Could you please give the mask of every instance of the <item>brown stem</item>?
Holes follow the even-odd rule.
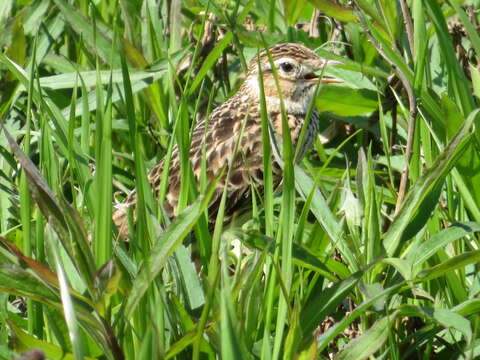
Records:
[[[392,108],[392,129],[390,135],[390,145],[389,154],[392,155],[393,153],[394,145],[396,141],[397,135],[397,108],[398,107],[394,106]]]
[[[395,215],[397,215],[400,209],[404,199],[407,188],[408,177],[409,173],[409,163],[411,158],[412,152],[414,135],[416,124],[417,107],[416,106],[416,98],[414,95],[410,100],[409,124],[408,129],[407,142],[405,156],[405,164],[404,168],[402,172],[396,205],[395,210]]]
[[[404,20],[405,24],[410,51],[413,56],[413,60],[415,58],[414,49],[414,43],[413,26],[413,22],[408,8],[405,2],[405,0],[399,0],[400,5]]]

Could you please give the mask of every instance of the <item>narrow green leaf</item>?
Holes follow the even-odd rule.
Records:
[[[426,261],[441,249],[445,248],[449,244],[454,241],[458,240],[471,233],[480,231],[480,223],[472,222],[466,222],[462,223],[456,223],[436,234],[432,236],[418,247],[410,249],[407,254],[407,258],[413,261],[413,266],[418,268],[422,266]]]
[[[448,309],[439,308],[435,308],[433,314],[434,319],[447,328],[453,328],[461,332],[465,337],[466,342],[470,343],[472,339],[472,330],[470,322],[464,317]]]
[[[415,73],[414,88],[418,93],[422,87],[424,77],[427,58],[428,41],[423,4],[423,0],[413,0],[412,13],[414,28],[414,47]]]
[[[442,52],[442,56],[448,68],[448,79],[449,93],[455,97],[457,105],[459,104],[464,115],[469,114],[475,108],[469,84],[463,71],[456,57],[455,49],[454,49],[448,29],[446,20],[439,4],[436,0],[427,0],[425,4],[438,36],[439,44]]]
[[[111,55],[111,44],[112,39],[108,37],[101,31],[94,31],[93,27],[89,20],[84,17],[80,12],[71,5],[63,0],[54,0],[54,2],[61,11],[67,22],[75,32],[79,33],[82,37],[89,45],[91,49],[95,49],[95,53],[101,57],[103,61],[110,63],[113,68],[118,68],[120,64],[120,58],[118,53],[115,53],[113,57]]]
[[[355,287],[363,275],[365,271],[358,271],[348,278],[338,282],[332,286],[326,289],[318,296],[305,305],[300,315],[300,322],[302,325],[302,331],[304,335],[312,333],[316,326],[322,322],[324,318],[330,314],[345,298],[350,291]]]
[[[472,251],[469,251],[456,256],[450,258],[440,264],[424,270],[419,273],[417,277],[417,281],[422,281],[431,280],[439,277],[447,273],[464,267],[467,265],[475,263],[480,261],[480,250],[476,250]]]
[[[456,13],[460,19],[463,25],[467,32],[469,38],[471,42],[477,56],[479,56],[480,52],[480,37],[477,29],[473,25],[469,19],[464,9],[460,6],[460,2],[453,0],[448,2],[450,6],[454,8]]]
[[[191,230],[193,226],[208,205],[215,188],[215,181],[213,181],[205,194],[200,196],[194,203],[179,214],[169,227],[164,232],[159,240],[155,243],[139,271],[125,305],[125,317],[130,318],[149,286],[163,268],[169,258],[173,253],[175,249],[183,240]]]
[[[203,63],[200,69],[196,75],[195,78],[190,86],[189,93],[191,96],[198,86],[199,86],[209,70],[212,69],[215,63],[227,46],[229,45],[233,38],[233,34],[230,30],[220,41],[216,43],[215,47],[209,54]]]
[[[56,268],[59,284],[60,296],[63,308],[65,318],[68,329],[69,336],[75,360],[83,360],[85,352],[84,343],[80,335],[78,322],[77,318],[77,314],[74,307],[72,299],[69,292],[69,287],[63,264],[59,252],[58,245],[54,243],[53,236],[46,237],[50,240],[49,244],[51,252],[52,251]]]
[[[88,287],[92,289],[93,276],[95,269],[93,258],[90,249],[86,243],[86,238],[80,239],[74,239],[78,241],[71,242],[69,232],[69,224],[75,223],[78,219],[72,222],[71,211],[75,211],[67,204],[61,205],[33,163],[25,155],[21,150],[5,128],[1,126],[9,142],[11,149],[20,162],[28,177],[29,185],[33,198],[38,205],[44,216],[52,225],[59,236],[65,249],[80,272],[86,282]],[[65,212],[65,208],[70,210]],[[81,225],[77,223],[76,227]]]
[[[384,237],[384,246],[388,255],[393,255],[397,250],[402,238],[408,238],[423,228],[438,200],[439,191],[445,179],[445,177],[455,164],[464,151],[471,139],[469,133],[472,126],[480,111],[478,109],[470,114],[463,125],[452,139],[441,155],[435,160],[430,169],[426,170],[409,192],[404,201],[401,209],[388,230]]]

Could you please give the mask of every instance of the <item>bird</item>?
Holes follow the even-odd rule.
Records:
[[[319,130],[319,114],[317,110],[313,111],[301,144],[298,144],[300,134],[316,92],[317,83],[338,83],[343,81],[336,78],[316,75],[315,71],[321,70],[328,65],[338,65],[338,61],[324,59],[307,47],[298,43],[281,43],[262,50],[250,61],[244,82],[234,95],[214,109],[206,119],[197,123],[192,133],[189,155],[194,176],[198,182],[202,172],[202,155],[205,159],[207,180],[215,179],[224,169],[229,168],[229,177],[224,176],[217,181],[209,207],[209,216],[213,219],[226,183],[227,199],[226,214],[233,213],[240,205],[248,202],[251,196],[252,184],[260,190],[263,186],[263,144],[261,116],[259,74],[262,76],[266,108],[271,127],[280,138],[282,134],[282,99],[294,148],[298,147],[296,161],[300,161],[312,144]],[[169,218],[174,218],[177,214],[181,178],[179,149],[176,145],[172,151],[168,177],[168,186],[163,208]],[[128,235],[127,211],[129,207],[135,205],[137,195],[134,189],[118,206],[112,217],[121,235]],[[158,195],[163,169],[163,160],[149,172],[148,179],[156,195]],[[281,168],[272,156],[272,172],[274,184],[280,184],[282,175]],[[234,153],[238,142],[237,153]]]

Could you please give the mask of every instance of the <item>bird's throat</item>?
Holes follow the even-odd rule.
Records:
[[[309,110],[314,97],[316,84],[304,82],[297,82],[294,87],[283,87],[280,94],[275,84],[269,84],[268,82],[264,84],[264,91],[267,108],[269,113],[282,111],[281,105],[282,101],[286,112],[292,114],[306,114]],[[246,88],[244,92],[250,96],[254,102],[260,102],[260,91],[258,81],[256,78],[251,78],[246,81],[244,85]]]

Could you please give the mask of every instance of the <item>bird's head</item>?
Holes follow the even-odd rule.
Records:
[[[305,46],[295,43],[283,43],[271,47],[262,51],[250,61],[246,82],[252,93],[259,95],[259,87],[258,76],[260,71],[263,76],[264,89],[267,103],[276,104],[280,96],[275,78],[277,76],[279,87],[288,112],[290,107],[298,107],[308,109],[313,98],[315,89],[319,81],[322,83],[338,83],[342,81],[331,77],[322,76],[322,69],[327,66],[340,64],[340,62],[331,60],[327,60],[317,55]],[[272,62],[276,70],[275,73],[272,68]]]

